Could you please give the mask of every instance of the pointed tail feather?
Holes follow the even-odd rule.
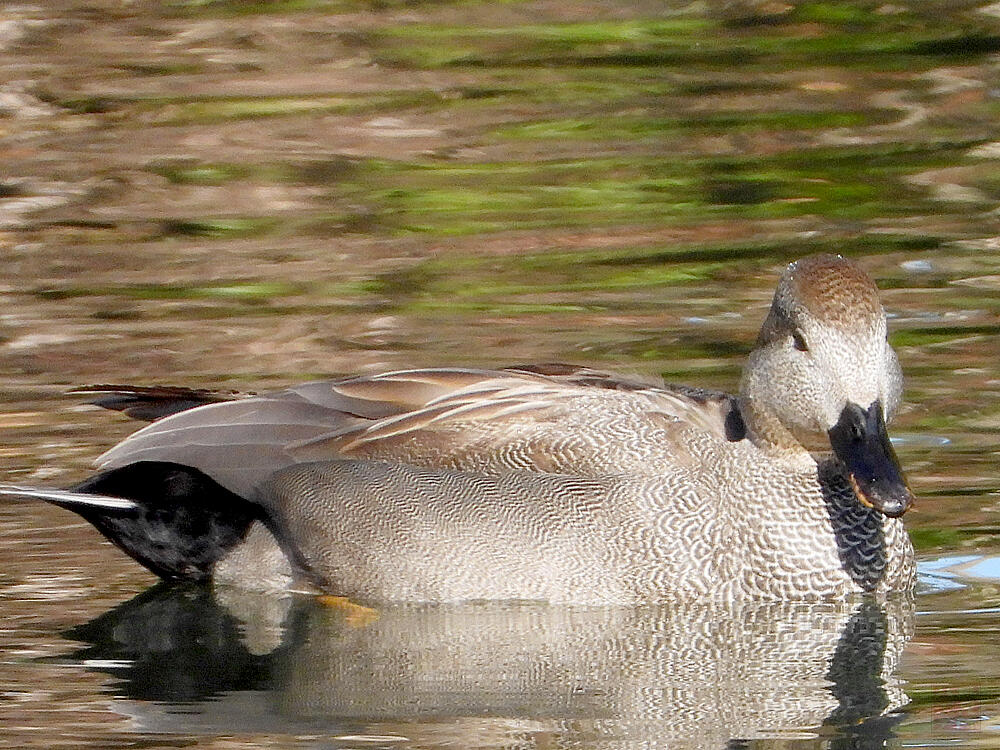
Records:
[[[67,392],[74,395],[92,396],[90,403],[111,410],[120,411],[132,418],[151,422],[184,411],[204,405],[245,398],[249,395],[233,391],[229,392],[222,392],[174,386],[138,386],[102,384],[74,388]]]
[[[16,497],[40,499],[64,506],[74,506],[126,511],[138,509],[138,505],[130,500],[111,496],[66,490],[46,488],[29,487],[7,484],[0,484],[0,497]]]

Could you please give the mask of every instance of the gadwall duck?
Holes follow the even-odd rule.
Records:
[[[253,587],[302,586],[360,601],[540,600],[584,604],[624,604],[681,598],[794,600],[907,591],[914,582],[913,550],[900,518],[913,501],[885,428],[901,399],[902,376],[875,285],[856,264],[839,256],[821,255],[794,262],[786,268],[744,372],[738,397],[714,391],[655,383],[557,364],[496,370],[426,369],[311,383],[251,398],[175,388],[93,387],[99,404],[153,421],[99,458],[100,473],[68,491],[5,486],[4,494],[30,494],[74,510],[140,563],[164,578],[207,579]]]

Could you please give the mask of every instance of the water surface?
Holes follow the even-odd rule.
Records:
[[[29,502],[0,505],[0,746],[13,747],[749,747],[993,746],[998,719],[998,548],[1000,173],[1000,10],[981,2],[822,3],[468,2],[54,2],[0,8],[0,445],[5,481],[69,483],[85,477],[92,459],[135,427],[122,417],[84,407],[63,391],[81,383],[133,381],[260,391],[322,376],[412,366],[567,361],[733,390],[783,264],[810,252],[840,252],[858,259],[880,284],[907,381],[906,401],[891,430],[920,503],[907,519],[924,568],[916,603],[847,602],[813,607],[615,611],[516,606],[388,609],[373,622],[305,600],[271,600],[198,590],[146,591],[155,581],[64,511]]]

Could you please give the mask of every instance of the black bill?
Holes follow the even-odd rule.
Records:
[[[866,410],[853,403],[848,403],[842,412],[839,421],[828,433],[834,453],[846,466],[851,484],[861,503],[893,518],[901,517],[913,503],[914,497],[907,484],[897,457],[889,439],[880,401],[876,401]]]

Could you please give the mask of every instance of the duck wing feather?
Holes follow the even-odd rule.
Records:
[[[277,470],[298,462],[345,457],[389,460],[431,467],[463,468],[491,472],[518,469],[586,475],[656,470],[648,456],[666,450],[680,463],[696,461],[677,431],[690,429],[720,439],[741,439],[733,424],[739,414],[734,398],[725,393],[674,386],[560,364],[489,370],[454,368],[409,370],[338,380],[317,381],[258,396],[222,394],[231,400],[210,401],[160,418],[122,441],[98,459],[101,468],[114,468],[139,461],[173,461],[198,468],[232,491],[243,496]],[[188,396],[179,390],[175,404]]]

